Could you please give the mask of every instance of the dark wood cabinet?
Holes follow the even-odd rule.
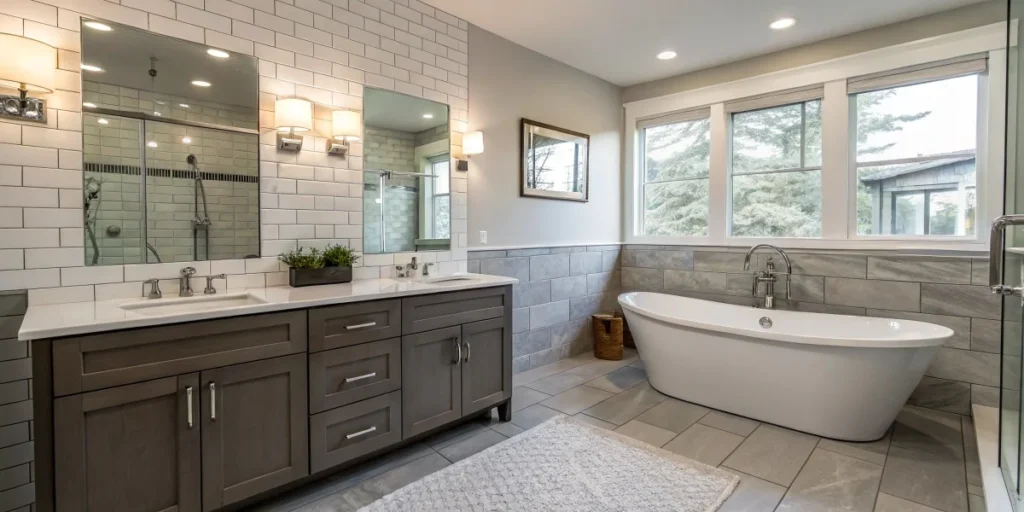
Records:
[[[403,440],[456,420],[462,417],[461,327],[450,327],[402,337],[402,380]]]
[[[306,355],[300,354],[221,368],[202,372],[202,409],[201,416],[203,477],[202,490],[204,511],[211,511],[283,485],[308,475],[307,386]]]
[[[64,512],[200,512],[201,472],[199,375],[194,373],[60,398],[54,401],[54,478],[57,510]]]
[[[462,414],[468,415],[497,405],[511,396],[512,360],[506,355],[511,353],[512,335],[505,318],[496,318],[462,326],[463,359],[461,364],[462,388]]]

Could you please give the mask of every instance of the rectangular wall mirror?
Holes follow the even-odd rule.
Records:
[[[589,135],[529,120],[523,119],[521,125],[522,131],[521,158],[521,196],[588,202],[589,189]]]
[[[450,249],[450,138],[448,105],[389,91],[367,88],[364,92],[364,215],[364,254],[441,250]]]
[[[259,257],[260,250],[259,191],[258,89],[257,62],[255,58],[102,20],[82,19],[82,67],[85,252],[86,265],[174,262]]]

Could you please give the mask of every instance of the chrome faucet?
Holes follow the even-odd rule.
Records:
[[[192,297],[194,294],[194,290],[192,289],[190,280],[195,274],[197,270],[193,267],[186,267],[180,270],[179,287],[179,297]]]
[[[423,270],[422,275],[425,277],[429,277],[430,273],[429,269],[435,263],[432,263],[428,262],[423,265]]]
[[[759,249],[764,248],[773,250],[779,254],[784,260],[786,268],[786,272],[775,272],[775,264],[772,257],[767,258],[766,271],[755,271],[752,289],[752,296],[754,299],[754,307],[760,307],[757,303],[758,288],[760,283],[765,283],[766,294],[763,306],[766,309],[775,309],[774,287],[778,276],[787,276],[786,287],[786,299],[791,301],[792,297],[791,283],[792,265],[787,253],[780,248],[769,244],[761,244],[753,246],[747,253],[744,262],[744,270],[750,270],[750,261],[753,253]]]
[[[217,279],[226,280],[226,275],[222,273],[222,274],[207,276],[206,279],[206,286],[203,293],[208,295],[217,293],[217,291],[213,285],[213,280]]]
[[[405,266],[406,272],[407,270],[407,275],[415,275],[415,273],[409,271],[416,271],[419,267],[416,257],[412,257],[410,263]]]
[[[142,285],[143,296],[146,296],[150,299],[158,299],[162,298],[162,292],[159,286],[159,280],[154,278],[144,281]],[[151,285],[150,286],[150,291],[148,295],[144,292],[147,284]]]

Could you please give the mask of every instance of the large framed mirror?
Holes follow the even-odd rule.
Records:
[[[179,262],[260,257],[259,183],[258,79],[256,58],[101,20],[82,18],[82,70],[85,251],[85,265]]]
[[[523,118],[521,125],[521,196],[587,202],[589,198],[589,135]]]
[[[443,250],[450,249],[451,187],[451,149],[448,105],[441,103],[376,88],[364,88],[364,123],[364,212],[363,217],[364,233],[363,249],[366,254]]]

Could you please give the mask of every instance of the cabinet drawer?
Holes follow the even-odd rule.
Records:
[[[306,317],[304,310],[136,329],[61,339],[53,341],[54,394],[59,396],[230,365],[302,352],[306,350]]]
[[[471,290],[412,297],[403,299],[402,331],[404,335],[500,317],[511,311],[512,303],[512,286]]]
[[[311,469],[314,474],[359,457],[376,451],[401,441],[401,390],[392,393],[314,415],[310,417],[310,431]]]
[[[310,413],[317,413],[401,389],[401,338],[394,338],[350,347],[315,353],[309,356],[310,380]]]
[[[401,336],[401,299],[351,304],[309,309],[309,352],[316,352]]]

